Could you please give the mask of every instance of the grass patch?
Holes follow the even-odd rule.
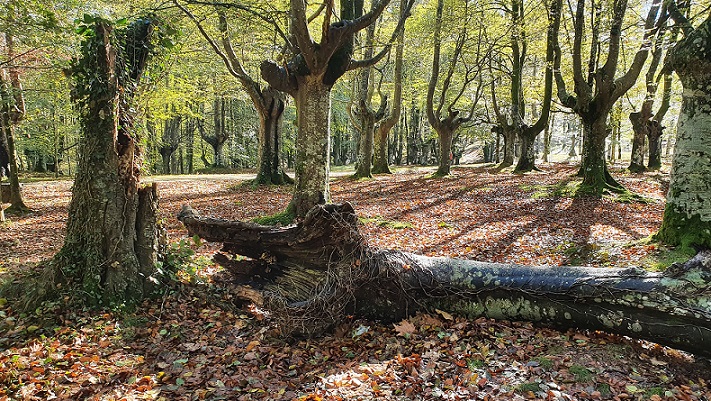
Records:
[[[295,214],[291,207],[286,210],[272,215],[270,215],[257,217],[251,220],[253,222],[262,225],[267,225],[274,226],[278,225],[283,226],[289,225],[293,223],[295,219]]]
[[[570,373],[574,375],[576,381],[581,383],[590,382],[593,376],[591,371],[585,367],[581,365],[573,365],[568,369]]]
[[[606,398],[612,395],[612,391],[610,385],[606,383],[600,383],[596,388],[596,390],[600,393],[602,397]]]
[[[539,384],[535,382],[526,382],[520,384],[516,386],[515,391],[518,393],[524,394],[530,392],[534,393],[541,390],[540,389]]]
[[[531,359],[534,361],[538,363],[540,367],[546,370],[550,370],[554,368],[554,363],[552,359],[545,357],[536,357]]]
[[[569,198],[575,196],[578,185],[581,180],[577,180],[569,179],[570,180],[565,180],[553,185],[527,184],[522,184],[517,187],[523,191],[531,192],[531,198],[534,199],[559,198]]]
[[[675,248],[659,247],[657,250],[641,260],[642,267],[651,271],[663,271],[671,265],[675,263],[684,263],[696,254],[696,250],[687,246],[680,246]]]

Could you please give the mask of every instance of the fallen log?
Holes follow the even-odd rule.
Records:
[[[633,268],[553,267],[536,267],[423,256],[404,252],[370,248],[358,230],[358,219],[351,205],[347,204],[315,206],[299,224],[283,227],[263,226],[247,222],[231,221],[202,217],[188,206],[184,206],[178,217],[190,233],[212,242],[223,242],[223,252],[215,259],[245,282],[238,295],[252,302],[263,305],[277,315],[286,331],[310,335],[317,334],[336,324],[348,314],[386,321],[396,321],[418,311],[440,309],[472,318],[484,316],[499,319],[529,321],[554,327],[599,330],[652,341],[711,358],[711,252],[704,250],[684,264],[673,264],[662,273]]]

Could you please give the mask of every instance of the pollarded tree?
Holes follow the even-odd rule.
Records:
[[[82,57],[75,61],[71,70],[75,85],[72,94],[79,110],[83,135],[80,146],[80,158],[72,194],[64,246],[54,259],[47,282],[51,291],[58,284],[65,284],[77,289],[86,302],[109,304],[136,301],[149,293],[155,275],[160,235],[156,221],[157,205],[157,186],[140,187],[141,150],[134,125],[135,113],[133,99],[141,89],[141,81],[154,46],[157,30],[155,20],[149,17],[140,19],[120,30],[114,29],[111,23],[103,19],[85,16],[81,29],[85,36],[82,46]]]
[[[285,107],[285,100],[283,95],[272,87],[268,86],[263,86],[247,72],[242,60],[234,49],[228,17],[228,12],[233,9],[249,12],[252,17],[260,17],[259,13],[244,5],[223,3],[205,3],[211,6],[216,14],[219,39],[215,39],[197,16],[184,4],[178,0],[172,1],[192,20],[202,35],[214,51],[221,59],[230,74],[238,80],[243,90],[249,97],[259,117],[259,129],[258,133],[259,151],[258,171],[254,183],[261,185],[282,184],[294,182],[284,171],[281,157],[282,137],[282,120]],[[223,146],[227,138],[216,134],[210,143],[216,150],[216,163],[219,147]],[[215,104],[215,112],[225,105],[216,99]],[[279,26],[272,24],[273,20],[269,16],[261,15],[271,26]],[[216,119],[216,133],[220,125]]]
[[[389,44],[369,60],[353,61],[353,36],[375,22],[389,3],[389,0],[380,0],[373,3],[369,12],[362,14],[363,4],[361,0],[343,0],[340,5],[340,20],[333,22],[334,12],[334,0],[326,0],[320,19],[307,17],[307,3],[303,0],[290,0],[289,10],[291,34],[290,58],[286,62],[264,61],[261,65],[261,75],[273,88],[294,96],[297,112],[297,144],[295,165],[296,183],[290,207],[301,218],[315,205],[329,202],[330,196],[328,182],[330,159],[330,134],[331,90],[334,84],[346,71],[370,65],[381,59],[389,50]],[[313,38],[310,31],[311,20],[320,22],[320,43]],[[404,26],[404,18],[400,18],[393,36]],[[408,0],[407,15],[414,1]]]
[[[672,0],[670,12],[677,24],[681,25],[686,36],[668,53],[666,68],[676,72],[683,86],[683,101],[677,127],[677,139],[673,158],[670,184],[662,224],[656,236],[659,240],[671,245],[711,247],[711,135],[711,56],[711,16],[694,29],[686,19],[679,13]]]
[[[387,117],[380,121],[376,128],[375,139],[376,150],[374,160],[372,172],[376,174],[390,174],[388,154],[388,137],[389,133],[398,122],[400,118],[402,105],[402,88],[404,37],[405,30],[403,28],[397,37],[393,75],[393,99]],[[401,0],[400,13],[400,17],[404,18],[404,13],[406,5],[405,1]]]
[[[660,64],[664,64],[664,50],[676,41],[678,29],[672,29],[672,35],[668,42],[664,33],[668,31],[667,26],[668,13],[666,4],[661,10],[662,20],[659,27],[660,31],[651,50],[652,54],[651,62],[645,75],[646,94],[639,111],[631,112],[629,117],[633,130],[633,138],[630,164],[628,168],[631,172],[641,172],[647,169],[644,164],[644,149],[645,139],[648,139],[649,155],[648,165],[649,169],[657,170],[661,168],[661,137],[663,129],[662,121],[670,106],[671,86],[671,72],[665,70],[659,78],[656,75]],[[662,100],[656,113],[652,113],[660,78],[662,82]]]
[[[359,134],[358,149],[354,178],[371,178],[372,174],[375,134],[375,126],[386,116],[387,98],[379,89],[381,85],[377,85],[380,98],[380,105],[377,110],[373,108],[373,98],[375,91],[375,69],[372,65],[359,69],[355,84],[357,89],[354,93],[355,97],[352,101],[349,111],[355,127]],[[372,23],[366,30],[364,58],[369,59],[373,58],[376,23]]]
[[[654,29],[661,0],[652,0],[645,22],[642,43],[636,53],[628,70],[618,77],[618,70],[621,63],[621,41],[625,14],[627,10],[627,0],[613,0],[611,4],[610,17],[608,24],[606,58],[603,64],[601,58],[603,54],[600,37],[602,24],[600,19],[604,14],[600,9],[591,17],[593,21],[591,33],[586,33],[585,28],[588,15],[586,11],[586,0],[578,0],[575,8],[574,25],[574,35],[571,58],[572,62],[574,95],[566,90],[566,82],[560,69],[562,54],[560,46],[556,43],[556,54],[554,68],[559,100],[566,107],[571,109],[580,117],[583,127],[583,151],[580,173],[584,176],[578,192],[599,195],[606,191],[621,191],[625,190],[611,175],[608,170],[605,155],[605,141],[608,135],[607,122],[614,103],[634,85],[648,55],[652,39],[656,33]],[[584,40],[590,38],[586,77],[583,65],[583,52]]]
[[[464,124],[470,121],[474,115],[476,104],[481,97],[483,88],[481,71],[483,63],[483,56],[482,45],[480,41],[475,45],[474,54],[469,54],[469,39],[468,26],[472,18],[466,1],[462,8],[463,14],[458,17],[464,19],[456,22],[459,28],[449,32],[454,32],[454,48],[452,54],[444,57],[449,62],[444,64],[447,70],[442,81],[441,87],[438,87],[442,62],[444,0],[438,0],[434,25],[432,69],[428,86],[426,105],[426,111],[429,122],[438,135],[440,144],[439,161],[435,176],[445,176],[450,174],[454,133]],[[463,110],[457,108],[457,103],[467,96],[471,104],[466,114],[462,115]],[[466,96],[470,85],[476,80],[477,84],[473,94]],[[435,93],[439,88],[439,95],[435,104]],[[458,79],[459,77],[459,88],[453,88]],[[459,66],[464,66],[460,71]]]
[[[535,123],[529,125],[526,120],[526,97],[524,93],[524,76],[526,60],[529,55],[528,48],[528,41],[525,22],[524,2],[519,0],[512,0],[509,7],[502,7],[511,18],[511,53],[509,57],[512,65],[508,68],[510,81],[510,121],[506,114],[501,111],[496,100],[496,91],[492,88],[492,104],[496,116],[498,129],[502,131],[509,147],[515,134],[521,141],[521,153],[514,171],[520,173],[538,170],[535,164],[535,153],[534,148],[536,137],[547,127],[551,108],[553,76],[554,46],[559,29],[561,4],[559,0],[552,1],[549,7],[549,24],[547,32],[546,52],[544,80],[544,95],[541,105],[541,112]],[[508,153],[505,157],[505,162],[513,159],[513,153],[510,148]]]

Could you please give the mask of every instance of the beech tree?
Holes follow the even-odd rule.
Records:
[[[629,117],[633,130],[633,138],[630,164],[628,168],[631,172],[641,172],[647,169],[644,164],[644,148],[645,140],[648,140],[649,153],[648,168],[652,170],[657,170],[661,168],[661,137],[663,129],[662,121],[670,106],[671,88],[671,72],[665,69],[659,78],[656,74],[660,65],[664,64],[665,48],[670,45],[666,40],[668,13],[666,4],[661,11],[662,20],[658,27],[660,31],[657,35],[652,48],[652,58],[645,76],[646,95],[642,103],[640,110],[630,113]],[[660,80],[662,81],[662,99],[657,112],[653,113],[653,108]],[[674,44],[679,30],[674,28],[669,43]]]
[[[2,34],[3,44],[2,62],[0,64],[0,144],[3,148],[4,158],[0,155],[0,159],[7,168],[5,172],[9,180],[10,186],[10,200],[11,206],[6,210],[21,213],[29,210],[24,201],[19,181],[19,169],[17,161],[15,138],[15,130],[26,115],[24,94],[18,66],[19,56],[16,47],[16,35],[19,22],[17,4],[10,3],[3,6],[7,20]]]
[[[393,75],[393,96],[389,111],[386,117],[377,124],[375,135],[375,144],[376,148],[372,172],[376,174],[392,174],[389,165],[388,148],[389,144],[388,137],[390,132],[400,119],[402,104],[402,87],[404,40],[405,29],[403,28],[399,33],[396,40],[396,45]],[[400,18],[404,18],[407,4],[405,0],[401,0],[400,9]]]
[[[469,39],[468,26],[471,19],[467,2],[463,7],[463,15],[458,15],[465,20],[456,22],[459,28],[455,30],[455,42],[453,52],[444,59],[449,61],[444,64],[447,69],[440,88],[438,86],[442,64],[443,27],[444,0],[437,0],[436,14],[434,24],[432,69],[428,86],[426,105],[426,110],[428,121],[439,137],[440,152],[436,176],[445,176],[450,174],[454,133],[464,124],[472,120],[476,105],[481,98],[483,86],[481,72],[484,56],[481,41],[477,45],[472,60],[468,60],[464,49]],[[458,104],[462,99],[468,97],[471,102],[468,111],[459,109]],[[451,85],[456,85],[455,72],[459,72],[463,77],[457,88]],[[467,91],[473,82],[477,82],[473,95],[467,96]],[[435,100],[435,93],[439,90],[439,98]],[[459,66],[463,66],[464,71],[458,71]]]
[[[261,63],[261,75],[271,86],[294,97],[297,110],[297,144],[295,165],[296,183],[290,207],[296,215],[302,217],[315,205],[329,202],[330,198],[328,183],[330,160],[330,140],[331,90],[334,84],[346,71],[370,65],[380,60],[389,50],[389,44],[368,60],[353,61],[353,36],[375,22],[388,4],[390,0],[380,0],[373,3],[369,12],[362,14],[363,3],[356,0],[341,1],[340,20],[333,22],[334,1],[327,0],[321,17],[320,42],[316,42],[310,32],[309,23],[312,19],[307,16],[307,7],[304,0],[290,0],[289,10],[291,34],[291,56],[284,64],[269,60]],[[400,18],[390,43],[403,27],[405,18]],[[409,0],[406,15],[414,2]]]
[[[396,321],[418,311],[439,309],[473,318],[484,316],[498,319],[530,321],[562,328],[573,327],[610,332],[650,340],[706,356],[711,356],[711,253],[703,252],[685,264],[672,265],[663,273],[650,273],[640,269],[573,267],[568,266],[534,267],[422,256],[403,252],[369,247],[358,230],[358,217],[350,204],[315,206],[299,224],[286,227],[271,227],[236,221],[228,221],[203,217],[188,207],[184,207],[179,216],[189,233],[211,241],[224,243],[223,252],[248,258],[234,258],[220,253],[215,258],[243,284],[235,291],[236,296],[267,308],[277,317],[285,334],[317,335],[339,323],[349,314],[387,321]]]
[[[676,8],[672,0],[670,14],[681,27],[685,36],[668,54],[666,67],[676,73],[683,86],[683,102],[678,121],[676,144],[673,157],[670,184],[662,224],[656,236],[659,240],[672,245],[711,247],[711,167],[711,138],[708,134],[711,130],[711,58],[711,16],[694,29],[686,18]]]
[[[174,4],[180,8],[193,22],[201,34],[220,58],[230,74],[238,80],[242,88],[249,97],[259,117],[259,130],[258,134],[259,150],[258,172],[253,183],[263,185],[292,183],[294,181],[283,171],[283,163],[281,159],[282,135],[282,121],[285,105],[285,100],[283,95],[272,87],[262,85],[248,73],[233,46],[227,12],[232,8],[248,11],[253,18],[260,15],[248,8],[237,4],[208,4],[214,6],[218,21],[217,25],[220,37],[217,41],[208,31],[201,21],[188,7],[177,0],[173,0]],[[215,149],[218,156],[220,147],[224,145],[224,135],[215,135],[214,140],[211,144]],[[220,100],[216,100],[215,108],[221,107]],[[271,24],[270,17],[262,16]],[[218,121],[216,128],[220,126]]]
[[[504,166],[513,161],[513,139],[516,135],[521,141],[521,153],[514,171],[520,173],[538,170],[535,164],[535,154],[534,147],[536,138],[548,125],[551,106],[553,83],[553,69],[555,37],[559,33],[561,3],[557,0],[552,1],[549,7],[549,24],[547,32],[546,52],[544,82],[544,95],[541,105],[541,113],[533,124],[527,123],[526,106],[526,98],[523,85],[525,68],[528,56],[528,41],[525,22],[524,1],[512,0],[510,6],[502,8],[509,14],[511,21],[511,54],[507,57],[512,63],[509,70],[510,86],[510,113],[504,113],[499,106],[496,97],[496,92],[492,86],[492,104],[496,117],[498,129],[506,139],[508,147],[504,160]]]
[[[585,32],[585,28],[588,17],[585,0],[578,0],[575,7],[573,44],[570,55],[572,62],[574,94],[567,91],[566,83],[561,70],[562,51],[558,42],[555,46],[556,52],[554,67],[559,101],[566,107],[573,110],[580,118],[583,126],[583,148],[580,174],[584,177],[577,192],[599,195],[607,191],[621,192],[625,189],[608,172],[605,154],[605,141],[609,133],[607,125],[609,115],[615,102],[633,86],[642,69],[650,49],[661,0],[652,0],[644,25],[644,32],[642,42],[628,70],[618,77],[620,62],[624,16],[627,10],[627,0],[614,0],[611,5],[611,15],[606,39],[607,47],[606,52],[602,52],[600,34],[602,13],[589,14],[594,20],[590,34]],[[588,61],[586,75],[583,65],[583,44],[586,37],[590,38]],[[602,59],[603,55],[607,56],[603,64]]]
[[[380,89],[381,85],[375,83],[374,66],[371,65],[360,69],[357,73],[355,98],[350,109],[351,120],[360,135],[354,178],[372,178],[372,162],[374,153],[375,131],[376,124],[386,117],[387,98]],[[366,28],[364,58],[369,59],[373,58],[376,22]],[[373,98],[377,88],[380,99],[379,109],[373,109]]]
[[[148,17],[136,21],[121,30],[115,29],[111,22],[86,15],[80,28],[84,35],[81,57],[74,62],[71,71],[75,83],[72,95],[80,113],[83,136],[81,141],[79,166],[73,187],[64,246],[52,261],[44,291],[52,291],[58,283],[76,287],[88,303],[116,304],[138,300],[149,294],[155,279],[160,237],[159,227],[156,220],[158,198],[156,185],[142,187],[140,183],[141,153],[137,133],[134,127],[135,111],[133,100],[140,88],[158,33],[155,20]]]

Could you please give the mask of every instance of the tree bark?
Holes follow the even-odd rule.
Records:
[[[293,180],[289,177],[283,169],[283,165],[280,154],[282,145],[281,132],[282,120],[285,106],[285,102],[282,94],[272,88],[267,88],[261,93],[265,106],[263,110],[258,109],[260,121],[259,134],[259,168],[254,183],[258,185],[273,185],[292,184]]]
[[[152,29],[152,21],[140,20],[117,34],[107,22],[97,21],[94,27],[94,36],[86,39],[83,48],[83,58],[73,69],[78,94],[74,99],[80,104],[83,135],[80,147],[80,160],[72,192],[65,242],[61,251],[55,256],[48,280],[49,288],[53,290],[58,282],[78,287],[75,293],[91,304],[113,305],[134,302],[149,294],[156,271],[160,235],[157,221],[157,186],[143,187],[139,186],[140,176],[141,152],[133,128],[134,115],[130,103],[134,92],[126,89],[138,84],[145,66]],[[101,79],[86,79],[87,71],[100,75]],[[126,54],[132,54],[128,63]],[[116,39],[120,33],[124,38]]]
[[[270,227],[241,222],[204,218],[186,206],[178,217],[192,235],[224,244],[223,251],[252,258],[252,261],[237,262],[222,254],[216,257],[225,267],[251,284],[240,287],[237,296],[272,309],[286,333],[314,335],[334,326],[348,314],[388,321],[396,321],[421,310],[442,309],[472,318],[483,316],[500,319],[529,321],[561,328],[573,327],[606,331],[657,342],[705,356],[711,356],[711,253],[703,252],[683,265],[672,265],[663,273],[651,273],[635,268],[628,269],[579,267],[535,267],[430,257],[369,247],[358,230],[358,219],[351,205],[321,205],[312,209],[300,224],[287,227]]]
[[[648,121],[651,116],[651,107],[648,109],[643,105],[642,111],[630,113],[629,118],[632,125],[633,133],[631,156],[631,161],[628,169],[630,172],[637,173],[647,170],[644,164],[644,148],[645,140],[648,134]]]
[[[677,136],[673,159],[669,190],[662,225],[656,237],[667,244],[675,245],[711,247],[711,158],[711,117],[711,56],[711,16],[671,50],[668,56],[668,66],[677,73],[683,86],[683,100],[677,128]]]
[[[395,63],[393,75],[393,83],[394,87],[393,100],[389,114],[378,126],[376,132],[375,141],[377,150],[373,166],[373,173],[378,174],[393,174],[389,168],[388,147],[388,136],[400,119],[402,104],[402,87],[404,40],[404,27],[397,39],[395,57]],[[399,165],[401,158],[401,149],[402,143],[399,137],[396,137],[397,145],[394,152],[397,156],[395,161]],[[401,1],[400,8],[400,17],[403,18],[406,7],[405,1]]]
[[[321,76],[305,76],[299,78],[299,88],[295,96],[297,111],[297,136],[296,141],[299,145],[296,156],[295,173],[295,188],[291,203],[297,216],[304,216],[315,205],[326,203],[330,201],[330,194],[328,181],[330,165],[330,146],[331,86],[324,84]]]
[[[30,210],[26,205],[23,198],[19,178],[19,172],[18,159],[15,146],[15,129],[24,118],[26,113],[25,106],[24,93],[18,68],[11,64],[9,68],[0,69],[0,126],[2,139],[0,145],[4,145],[9,168],[7,172],[10,185],[11,205],[7,210],[12,212],[23,213]],[[12,60],[16,57],[14,46],[14,36],[7,31],[5,39],[8,60]]]

